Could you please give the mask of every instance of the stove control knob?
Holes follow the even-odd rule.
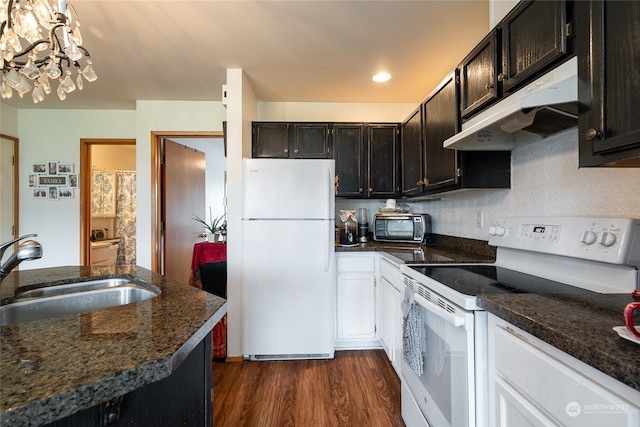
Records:
[[[504,236],[506,231],[505,227],[497,226],[495,228],[495,234],[498,236]]]
[[[489,227],[489,231],[488,232],[490,236],[494,236],[496,233],[496,227],[492,225],[492,226]]]
[[[610,247],[614,245],[616,241],[616,235],[610,232],[603,232],[599,243],[606,247]]]
[[[581,241],[587,245],[590,245],[596,242],[597,238],[597,234],[593,231],[584,231]]]

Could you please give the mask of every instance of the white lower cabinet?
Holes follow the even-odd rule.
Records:
[[[402,349],[402,318],[401,305],[403,297],[402,289],[404,286],[402,282],[402,276],[398,265],[383,257],[379,257],[380,309],[380,340],[383,347],[397,374],[400,375],[400,369]]]
[[[347,349],[380,348],[380,343],[377,331],[377,305],[375,271],[375,263],[376,255],[371,253],[340,253],[336,255],[337,265],[337,299],[336,340],[335,345],[336,349]]]
[[[489,425],[499,427],[554,426],[599,427],[603,426],[630,427],[640,425],[640,392],[618,381],[493,315],[489,315],[488,347],[489,369]]]

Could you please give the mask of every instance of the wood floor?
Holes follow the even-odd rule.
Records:
[[[213,362],[214,401],[214,427],[274,427],[289,426],[308,427],[325,426],[382,427],[405,426],[401,418],[400,397],[400,381],[383,350],[337,351],[333,360],[271,361],[232,363]]]

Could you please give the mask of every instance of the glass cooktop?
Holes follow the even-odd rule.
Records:
[[[590,292],[584,289],[538,277],[499,267],[491,264],[483,265],[450,265],[409,265],[409,267],[426,276],[445,285],[453,290],[465,295],[474,296],[485,294],[512,293],[559,294],[577,294]]]

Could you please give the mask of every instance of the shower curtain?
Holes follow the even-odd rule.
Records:
[[[121,238],[121,243],[117,263],[119,265],[136,265],[136,171],[116,171],[116,216],[115,235]]]

